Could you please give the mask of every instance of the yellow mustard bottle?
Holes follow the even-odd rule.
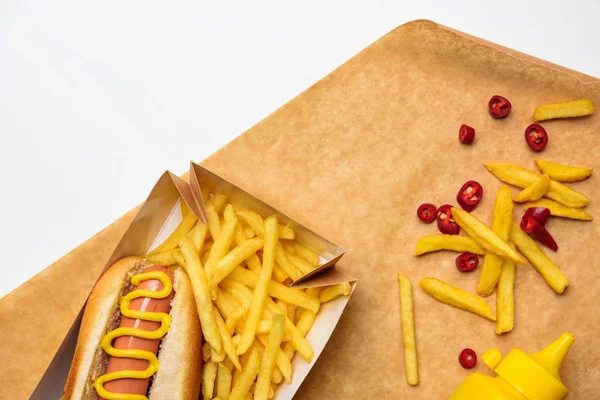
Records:
[[[489,350],[481,358],[498,375],[494,377],[479,373],[473,373],[466,378],[449,400],[562,400],[568,396],[568,390],[562,383],[559,371],[563,361],[575,339],[572,333],[563,333],[560,338],[538,353],[528,354],[518,349],[513,349],[502,361],[502,353],[496,349]]]

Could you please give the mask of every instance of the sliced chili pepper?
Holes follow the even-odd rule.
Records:
[[[541,125],[537,124],[531,124],[526,128],[525,133],[525,139],[530,148],[535,151],[542,151],[546,146],[548,142],[548,135],[545,129]]]
[[[510,102],[505,98],[499,95],[495,95],[489,100],[488,105],[488,109],[490,114],[493,118],[498,119],[504,118],[510,113],[512,106]]]
[[[452,206],[447,204],[439,207],[437,211],[437,226],[440,232],[444,234],[456,235],[460,232],[460,228],[457,224],[452,217],[451,210]]]
[[[455,263],[458,270],[462,272],[469,272],[474,270],[478,267],[479,263],[479,259],[478,259],[477,255],[470,253],[463,253],[457,257]]]
[[[541,224],[545,226],[546,223],[551,214],[551,212],[548,208],[540,207],[533,207],[528,209],[527,209],[524,215],[532,217]]]
[[[428,203],[424,203],[419,206],[417,211],[417,215],[420,220],[426,223],[431,223],[436,220],[437,213],[436,212],[436,207],[432,204]]]
[[[459,130],[459,141],[463,144],[470,144],[474,141],[475,133],[475,129],[465,124],[462,124]]]
[[[469,180],[461,187],[457,195],[457,201],[461,207],[465,210],[469,212],[476,208],[482,198],[484,193],[481,184],[473,180]]]
[[[530,235],[534,239],[538,241],[542,244],[548,247],[554,251],[558,251],[558,246],[553,238],[546,228],[534,218],[530,216],[524,215],[521,221],[520,227],[524,231]]]
[[[463,368],[467,369],[471,369],[475,367],[477,363],[477,356],[475,351],[469,348],[465,348],[460,352],[459,357],[459,362]]]

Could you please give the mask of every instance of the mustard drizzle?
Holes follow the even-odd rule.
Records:
[[[149,400],[145,395],[112,393],[104,389],[104,383],[123,378],[144,379],[148,378],[158,371],[159,361],[155,354],[148,351],[136,349],[117,349],[112,346],[113,339],[123,336],[132,336],[147,339],[160,339],[168,332],[171,322],[171,318],[169,314],[161,312],[145,312],[129,309],[130,302],[137,298],[143,297],[155,299],[162,299],[168,297],[172,290],[172,281],[166,273],[159,271],[152,271],[134,275],[131,279],[132,284],[136,286],[141,282],[152,279],[159,280],[163,285],[163,289],[156,291],[144,289],[135,289],[120,299],[120,309],[122,316],[137,319],[162,323],[160,327],[153,331],[149,331],[128,327],[120,327],[106,334],[101,341],[101,346],[106,353],[114,357],[139,359],[149,361],[148,367],[144,371],[124,370],[102,375],[95,380],[94,386],[99,396],[108,400]]]

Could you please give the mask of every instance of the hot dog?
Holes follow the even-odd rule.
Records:
[[[197,399],[200,391],[200,381],[202,336],[195,304],[189,280],[181,269],[171,270],[165,267],[152,265],[135,257],[128,257],[117,262],[107,270],[94,287],[86,306],[80,328],[77,345],[62,399],[147,400],[171,398],[184,399]]]

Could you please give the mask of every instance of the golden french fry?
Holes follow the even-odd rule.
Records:
[[[423,278],[419,283],[421,287],[428,295],[441,302],[460,309],[474,313],[490,320],[495,321],[496,319],[488,303],[483,299],[464,290],[455,287],[445,282],[435,278]]]
[[[279,383],[285,378],[288,383],[291,382],[292,367],[289,359],[285,355],[280,347],[276,353],[275,363],[277,367],[272,372],[271,381],[276,381],[274,382]],[[268,339],[268,335],[257,335],[256,338],[261,345],[262,345],[261,349],[267,346]]]
[[[227,318],[225,322],[227,330],[232,333],[235,332],[235,329],[238,324],[245,316],[247,310],[246,309],[242,307],[237,309]]]
[[[289,277],[294,281],[301,277],[303,275],[296,268],[288,259],[287,255],[288,253],[283,248],[280,242],[277,244],[276,261],[277,265],[283,270],[284,270]]]
[[[191,239],[197,249],[201,252],[204,248],[205,241],[208,231],[208,226],[200,221],[197,222],[193,229],[187,234]]]
[[[320,301],[320,294],[324,287],[310,287],[305,290],[305,293],[309,296],[313,297]]]
[[[443,250],[447,250],[459,252],[467,252],[480,255],[485,254],[485,250],[471,238],[466,236],[443,234],[433,234],[435,235],[424,236],[418,240],[415,250],[415,255],[417,256],[432,252]]]
[[[245,399],[251,386],[259,372],[261,355],[256,348],[251,348],[247,362],[243,364],[243,368],[237,379],[234,378],[235,382],[230,393],[229,400],[241,400]]]
[[[240,217],[251,227],[258,237],[263,238],[264,236],[264,222],[262,217],[257,213],[249,210],[241,209],[236,209],[237,215]]]
[[[271,329],[271,320],[266,319],[259,321],[259,322],[256,333],[257,337],[260,335],[267,335],[270,333]],[[285,331],[283,335],[282,342],[286,342],[291,340],[291,336],[288,331]]]
[[[177,262],[174,257],[173,253],[181,251],[177,248],[174,249],[170,250],[164,252],[152,254],[147,256],[146,259],[154,264],[159,265],[168,266],[172,265],[177,264]]]
[[[249,269],[257,274],[259,274],[261,267],[261,262],[259,258],[256,254],[252,254],[251,256],[246,259],[246,263]],[[234,236],[234,239],[237,245],[240,245],[252,238],[247,236],[244,230],[239,223]],[[224,217],[226,221],[238,220],[234,207],[229,203],[224,210]]]
[[[190,280],[203,333],[205,339],[216,352],[220,352],[222,345],[221,336],[214,316],[212,300],[210,294],[204,269],[201,264],[197,251],[193,242],[189,238],[185,237],[181,241],[180,245],[186,264],[185,269]]]
[[[289,253],[285,255],[292,265],[294,265],[297,270],[303,275],[307,274],[316,268],[311,264],[302,258],[294,254]]]
[[[452,207],[451,211],[452,215],[457,224],[472,238],[482,247],[487,251],[491,252],[520,264],[525,263],[525,260],[503,240],[484,224],[476,218],[464,210]]]
[[[214,244],[214,241],[212,240],[208,241],[205,241],[205,242],[202,247],[202,249],[200,252],[201,254],[208,253],[210,253],[209,252]],[[208,233],[210,233],[209,231]]]
[[[502,266],[501,274],[498,282],[498,286],[496,298],[496,312],[497,316],[496,327],[496,333],[500,334],[511,331],[514,325],[514,288],[516,268],[515,264],[509,260],[505,260]]]
[[[273,277],[276,282],[281,283],[286,280],[289,276],[286,274],[284,270],[280,268],[276,263],[273,268]]]
[[[171,254],[178,265],[185,269],[186,266],[184,257],[182,252],[180,248],[178,248]]]
[[[218,398],[226,400],[229,396],[231,388],[232,375],[230,370],[223,364],[219,364],[217,374],[217,394]]]
[[[219,235],[214,239],[214,243],[210,250],[208,259],[205,264],[205,270],[209,281],[213,274],[217,264],[227,253],[231,246],[235,231],[238,225],[237,219],[235,220],[229,221],[222,225]]]
[[[513,200],[520,203],[530,201],[534,201],[539,199],[546,195],[550,185],[550,179],[548,175],[544,174],[539,177],[533,184],[524,189],[515,196],[514,196]]]
[[[294,304],[288,303],[287,313],[287,317],[294,323],[296,322],[296,318],[295,317],[298,306]],[[288,341],[286,340],[285,339],[285,334],[284,336],[284,341]],[[302,293],[304,292],[299,291]]]
[[[552,179],[561,182],[575,182],[583,180],[589,177],[593,173],[593,168],[579,167],[556,163],[539,159],[535,159],[536,164],[541,171]]]
[[[494,209],[494,215],[491,230],[503,240],[507,241],[509,236],[514,206],[511,196],[511,190],[506,186],[501,186],[497,192]],[[493,291],[499,279],[503,262],[503,258],[491,252],[489,252],[485,255],[478,283],[477,290],[478,294],[482,296],[489,296]]]
[[[269,283],[272,273],[275,260],[276,247],[279,235],[278,232],[279,225],[275,216],[270,216],[264,222],[265,233],[264,235],[263,258],[262,266],[254,292],[251,306],[246,321],[240,344],[237,348],[237,354],[244,354],[250,347],[254,339],[257,326],[264,308],[265,301],[267,297]]]
[[[211,199],[214,206],[214,208],[217,214],[218,214],[227,201],[227,199],[226,195],[222,194],[215,194],[212,199]]]
[[[177,227],[170,235],[167,239],[153,250],[147,254],[149,256],[153,255],[177,248],[178,245],[181,240],[193,227],[197,220],[197,218],[193,212],[188,212]]]
[[[283,248],[289,253],[295,254],[296,252],[294,245],[295,241],[292,241],[285,240],[279,242],[281,243]]]
[[[295,233],[294,231],[291,227],[284,225],[279,224],[279,238],[282,239],[293,240],[295,237]]]
[[[201,189],[202,197],[205,203],[209,200],[210,193],[208,188],[203,186]]]
[[[534,202],[526,203],[525,208],[527,209],[535,207],[541,207],[546,208],[550,210],[551,216],[559,217],[563,217],[573,219],[585,221],[592,221],[593,217],[588,213],[584,210],[580,208],[573,208],[567,207],[554,201],[547,199],[541,199]]]
[[[533,239],[526,233],[522,231],[518,224],[512,223],[510,235],[510,239],[540,274],[552,289],[559,294],[563,292],[569,284],[569,280],[562,272],[539,247]]]
[[[219,351],[218,352],[211,348],[211,361],[212,361],[218,364],[219,363],[225,360],[226,356],[226,354],[223,348]]]
[[[245,229],[244,227],[244,231],[248,239],[252,238],[257,235],[256,234],[254,230],[250,227],[246,227]]]
[[[294,241],[292,244],[294,251],[294,253],[308,262],[316,268],[319,264],[319,256],[313,251],[307,247],[303,245],[298,242]]]
[[[352,288],[349,282],[345,282],[330,286],[329,286],[324,289],[320,292],[320,302],[325,303],[333,300],[341,296],[348,296],[352,293]]]
[[[320,307],[320,301],[310,296],[298,289],[290,288],[270,280],[268,287],[268,295],[275,298],[300,307],[308,309],[315,313],[317,313]],[[234,269],[228,277],[233,280],[254,289],[256,287],[259,277],[250,271],[240,267]]]
[[[299,317],[296,326],[298,330],[299,334],[305,337],[310,330],[314,324],[316,320],[316,314],[308,310],[303,310]],[[292,359],[295,353],[295,348],[293,343],[289,342],[284,345],[283,350],[288,359]]]
[[[272,322],[272,328],[269,334],[268,339],[262,359],[260,369],[257,380],[256,387],[254,394],[254,399],[259,400],[268,400],[268,395],[270,387],[272,371],[275,367],[275,363],[278,352],[280,352],[283,359],[289,364],[289,360],[284,355],[280,348],[281,342],[285,328],[285,316],[281,314],[273,315]]]
[[[222,316],[227,319],[233,314],[236,308],[234,306],[229,300],[228,296],[222,296],[223,293],[218,286],[217,289],[217,298],[213,301]]]
[[[210,360],[211,356],[211,348],[209,343],[207,342],[205,342],[202,348],[202,353],[203,361],[206,362]]]
[[[548,104],[536,107],[533,116],[533,121],[536,122],[553,119],[563,118],[580,117],[593,114],[595,110],[594,104],[592,100],[584,99],[571,101]]]
[[[204,364],[202,372],[202,383],[201,387],[202,395],[204,400],[211,400],[213,397],[214,386],[217,373],[217,365],[214,361],[209,361]]]
[[[398,277],[400,296],[400,305],[401,323],[405,361],[406,378],[409,385],[414,386],[418,385],[418,365],[416,349],[416,345],[414,323],[414,316],[412,292],[412,287],[408,278],[399,272]]]
[[[206,220],[207,218],[208,228],[213,239],[217,238],[220,232],[221,228],[221,224],[218,213],[215,208],[214,204],[211,199],[205,204]]]
[[[222,258],[217,264],[212,275],[209,286],[212,290],[214,288],[236,267],[262,247],[263,247],[263,240],[259,238],[253,238],[236,247]]]
[[[225,353],[229,359],[237,369],[241,370],[241,367],[238,356],[236,352],[235,347],[232,342],[230,332],[227,327],[222,317],[216,309],[214,311],[216,319],[220,334],[222,339],[223,347]]]
[[[501,162],[490,162],[483,165],[494,175],[502,181],[521,188],[525,188],[534,183],[539,176],[537,173],[530,171],[511,163]],[[545,196],[562,204],[569,207],[584,207],[589,204],[589,200],[586,196],[555,180],[551,180],[548,191]]]

